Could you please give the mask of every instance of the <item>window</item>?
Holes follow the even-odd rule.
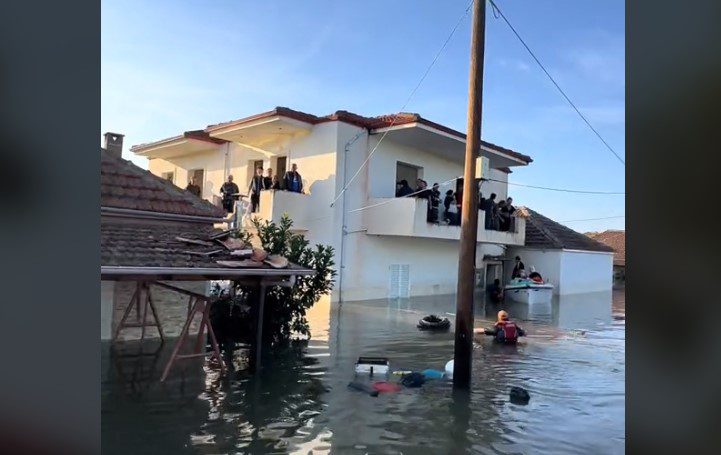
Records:
[[[161,174],[162,178],[163,178],[171,182],[172,183],[174,183],[174,172],[165,172]]]
[[[418,178],[422,178],[423,168],[421,167],[401,162],[397,162],[396,167],[396,180],[394,183],[400,182],[402,180],[406,180],[411,188],[414,189],[416,188],[416,181]]]
[[[409,264],[390,264],[389,298],[408,298],[410,293],[409,272]]]

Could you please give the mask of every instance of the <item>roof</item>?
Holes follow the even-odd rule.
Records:
[[[177,240],[178,236],[196,239],[204,239],[210,235],[222,231],[208,226],[196,225],[102,222],[101,227],[101,267],[128,267],[150,269],[158,268],[169,269],[217,269],[220,274],[235,271],[244,271],[248,272],[262,270],[288,275],[292,272],[304,274],[305,269],[293,264],[284,269],[275,269],[267,265],[250,269],[239,269],[222,267],[214,262],[218,260],[238,260],[238,258],[230,255],[222,245],[206,246],[190,244]],[[210,256],[196,254],[220,249],[223,252]]]
[[[625,231],[621,230],[608,230],[600,233],[586,233],[587,236],[604,244],[612,248],[614,252],[614,265],[618,265],[625,266]]]
[[[341,121],[371,130],[414,123],[422,124],[465,140],[467,135],[456,130],[424,118],[416,113],[399,113],[382,115],[374,117],[367,117],[343,110],[323,116],[319,116],[280,106],[273,110],[231,121],[210,125],[203,131],[207,134],[215,130],[232,125],[239,125],[270,117],[281,116],[312,124],[316,124],[333,121]],[[482,146],[496,150],[516,158],[528,164],[534,160],[529,156],[482,140]],[[133,146],[132,151],[161,143],[170,139],[165,139],[155,142]]]
[[[612,248],[581,233],[579,233],[563,225],[532,210],[527,208],[530,215],[526,220],[525,245],[527,247],[547,249],[571,249],[588,251],[609,252],[613,252]]]
[[[143,169],[128,161],[113,155],[101,148],[101,207],[109,207],[172,214],[188,215],[218,219],[226,216],[224,210],[176,186],[171,182]]]

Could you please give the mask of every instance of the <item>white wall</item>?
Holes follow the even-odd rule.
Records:
[[[101,340],[110,340],[112,336],[113,309],[114,301],[115,283],[111,281],[101,281]]]
[[[613,254],[601,252],[584,252],[564,250],[561,256],[561,288],[559,293],[563,295],[607,291],[611,291],[613,279]]]
[[[495,180],[499,180],[505,183],[494,181],[485,181],[481,186],[481,190],[483,197],[488,198],[492,193],[496,193],[496,202],[508,198],[508,174],[500,170],[490,168],[490,177]],[[513,197],[512,193],[510,197]]]

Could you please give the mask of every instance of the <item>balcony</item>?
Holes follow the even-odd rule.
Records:
[[[376,198],[369,201],[368,205],[383,204],[366,210],[365,217],[367,228],[367,234],[378,235],[428,238],[454,240],[460,240],[460,226],[453,226],[429,223],[427,219],[427,203],[424,199],[408,198]],[[525,242],[525,218],[515,218],[514,232],[488,230],[484,229],[485,213],[479,210],[477,238],[477,242],[522,246]]]
[[[303,232],[308,230],[307,223],[310,213],[308,204],[309,196],[304,194],[286,191],[274,190],[261,190],[259,211],[244,217],[243,225],[247,228],[254,228],[250,220],[252,218],[258,218],[262,222],[266,220],[278,223],[285,212],[293,222],[292,230],[295,231]]]

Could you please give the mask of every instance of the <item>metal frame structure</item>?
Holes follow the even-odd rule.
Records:
[[[266,288],[274,286],[292,287],[295,283],[296,276],[314,275],[314,270],[293,267],[285,269],[170,268],[150,267],[101,267],[101,279],[120,281],[136,281],[136,290],[125,311],[113,338],[115,343],[121,330],[128,327],[141,327],[141,343],[145,336],[145,327],[156,326],[163,343],[165,339],[150,289],[150,285],[161,287],[189,297],[188,304],[188,313],[180,335],[173,348],[172,354],[165,367],[160,381],[164,382],[173,366],[179,360],[202,357],[210,355],[216,359],[223,374],[225,370],[218,343],[209,320],[211,306],[217,298],[201,294],[168,284],[163,281],[191,281],[230,280],[236,283],[257,287],[259,291],[254,369],[257,373],[261,366],[263,316],[264,312]],[[197,313],[202,316],[193,352],[188,354],[179,353],[190,336],[190,327]],[[209,334],[212,348],[211,352],[204,352],[205,343],[203,342],[206,328]],[[127,322],[128,315],[135,307],[138,322],[134,323]],[[147,323],[147,309],[150,308],[155,322]],[[142,321],[140,316],[142,303]]]

